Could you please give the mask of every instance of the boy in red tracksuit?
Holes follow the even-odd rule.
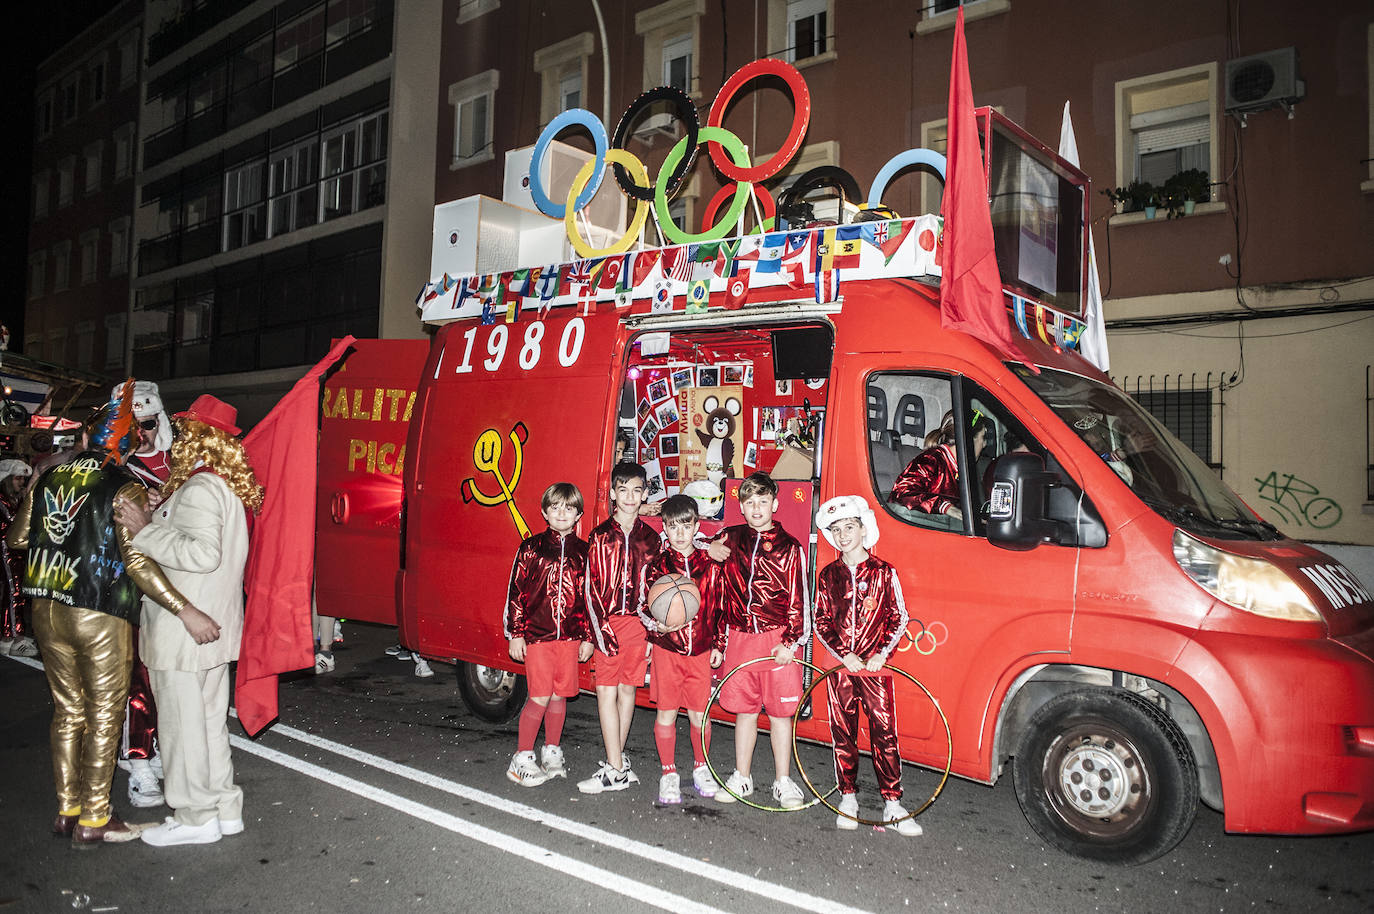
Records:
[[[507,771],[509,779],[529,788],[554,777],[566,777],[563,753],[559,745],[566,712],[566,699],[578,693],[578,663],[587,661],[592,653],[591,634],[597,623],[588,613],[584,596],[587,544],[573,533],[584,509],[582,495],[572,483],[557,483],[545,490],[540,504],[549,529],[527,538],[518,549],[512,569],[503,623],[511,658],[525,664],[529,698],[520,715],[517,750]],[[541,723],[545,731],[545,744],[537,763],[533,749]]]
[[[800,543],[772,519],[777,507],[777,486],[766,473],[756,472],[742,481],[737,494],[746,524],[730,526],[710,547],[711,558],[721,562],[725,596],[722,618],[726,633],[724,668],[731,671],[748,660],[769,657],[774,663],[752,665],[731,676],[719,691],[720,706],[736,715],[735,742],[736,769],[725,782],[727,789],[716,794],[719,802],[732,802],[753,792],[751,769],[760,709],[768,713],[775,772],[772,796],[785,809],[799,808],[805,803],[801,789],[790,777],[792,718],[802,691],[801,666],[792,662],[798,646],[810,638],[810,612],[805,584],[806,557]]]
[[[624,789],[639,781],[623,751],[635,707],[636,692],[645,680],[647,648],[644,627],[639,616],[647,591],[645,568],[663,551],[660,534],[638,517],[647,487],[647,474],[638,463],[622,462],[615,465],[611,475],[612,516],[596,527],[589,536],[585,603],[600,625],[593,633],[598,647],[594,655],[595,688],[601,729],[606,752],[604,761],[593,776],[578,783],[579,792],[592,794]]]
[[[842,556],[819,572],[815,631],[826,648],[849,672],[835,672],[829,683],[828,704],[837,779],[841,795],[837,828],[857,829],[858,806],[856,795],[857,739],[860,708],[868,716],[872,758],[884,806],[882,818],[904,836],[920,835],[922,830],[901,805],[901,764],[897,740],[893,676],[882,669],[909,623],[898,577],[892,565],[868,553],[879,537],[874,513],[860,496],[838,496],[820,505],[816,525]]]
[[[693,787],[700,798],[715,797],[717,787],[704,758],[703,742],[709,740],[709,730],[704,733],[706,709],[710,699],[712,671],[723,659],[724,633],[717,622],[722,588],[720,569],[705,550],[696,549],[693,541],[699,528],[699,512],[694,498],[678,494],[664,501],[661,514],[668,546],[648,567],[646,578],[650,585],[664,575],[675,573],[688,574],[701,593],[701,603],[695,618],[676,628],[664,628],[644,609],[640,614],[652,647],[651,696],[657,707],[654,732],[661,766],[659,803],[672,804],[681,803],[680,778],[675,765],[676,723],[679,708],[685,708],[689,720],[693,758]]]

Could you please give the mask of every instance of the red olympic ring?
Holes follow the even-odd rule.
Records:
[[[741,167],[728,160],[718,142],[708,141],[708,153],[713,164],[721,173],[732,180],[759,183],[780,172],[801,147],[809,124],[811,109],[809,90],[803,77],[797,69],[784,61],[771,58],[762,58],[746,64],[731,75],[714,99],[706,121],[708,127],[721,127],[726,109],[744,83],[757,76],[772,75],[781,78],[788,86],[793,96],[795,113],[791,129],[784,144],[771,158],[754,167]]]
[[[763,223],[752,230],[753,233],[771,231],[776,221],[776,204],[770,192],[762,184],[752,184],[752,192],[761,205],[764,217]],[[719,189],[705,207],[702,218],[702,225],[713,225],[719,208],[727,198],[736,193],[736,185],[726,184]]]

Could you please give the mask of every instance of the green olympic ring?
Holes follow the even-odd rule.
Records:
[[[684,244],[715,241],[725,238],[738,222],[752,194],[752,185],[746,181],[736,181],[735,196],[721,221],[705,231],[694,234],[685,232],[677,227],[668,209],[667,186],[676,166],[685,154],[688,138],[684,136],[673,146],[660,169],[655,183],[654,194],[655,214],[661,230],[666,238],[676,244]],[[748,168],[750,159],[742,140],[732,132],[720,127],[701,127],[698,132],[698,143],[714,141],[723,146],[737,165]]]

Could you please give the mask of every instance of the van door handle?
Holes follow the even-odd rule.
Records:
[[[348,494],[341,492],[336,492],[332,494],[330,511],[332,520],[336,524],[341,525],[347,522],[349,514]]]

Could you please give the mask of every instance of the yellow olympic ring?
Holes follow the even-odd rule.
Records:
[[[574,205],[578,194],[589,181],[597,165],[597,158],[586,161],[575,177],[569,190],[564,218],[566,232],[576,252],[584,258],[602,257],[626,252],[637,239],[649,212],[649,203],[637,199],[635,212],[628,230],[624,236],[606,248],[600,249],[592,248],[582,237],[576,225]],[[645,185],[649,184],[646,167],[634,154],[622,149],[609,149],[605,155],[606,162],[613,164],[618,163],[630,170],[632,177]]]

